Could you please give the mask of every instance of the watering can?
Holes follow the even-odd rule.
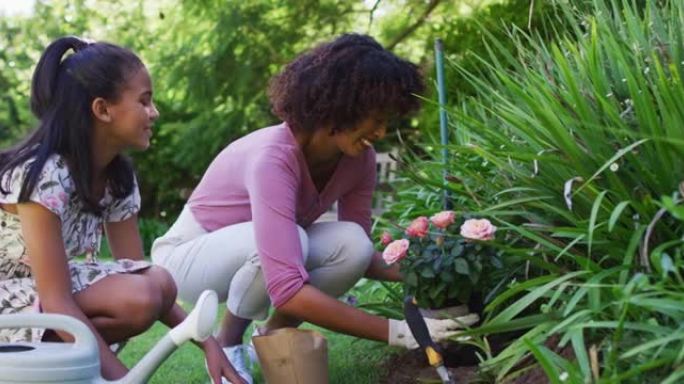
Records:
[[[107,381],[100,376],[100,364],[97,340],[87,326],[77,319],[68,316],[55,314],[22,314],[0,315],[0,328],[24,327],[47,328],[65,331],[73,335],[75,339],[73,343],[44,342],[32,343],[0,343],[0,384],[45,383],[84,384],[103,383],[145,383],[164,360],[181,344],[191,339],[202,342],[207,339],[211,334],[218,310],[218,300],[215,291],[206,290],[200,296],[193,310],[184,321],[169,331],[129,372],[125,377],[115,381]]]

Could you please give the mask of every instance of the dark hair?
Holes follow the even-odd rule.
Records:
[[[94,117],[91,110],[92,101],[98,97],[113,101],[117,100],[128,79],[144,66],[140,59],[130,50],[105,42],[90,43],[73,36],[59,38],[51,43],[43,53],[33,73],[30,104],[32,112],[40,120],[37,129],[19,144],[0,153],[0,177],[4,177],[15,168],[33,159],[29,166],[19,194],[19,203],[28,201],[47,159],[54,154],[60,155],[66,162],[75,185],[76,193],[82,201],[86,210],[99,214],[101,210],[98,199],[92,192],[92,155],[91,142],[93,134]],[[119,153],[105,169],[107,184],[114,198],[122,198],[130,194],[134,186],[134,173],[131,161]],[[9,193],[10,176],[0,187],[1,193]],[[68,50],[73,50],[73,54],[63,57]]]
[[[345,34],[330,42],[322,44],[296,58],[293,62],[289,63],[283,71],[272,79],[269,89],[269,96],[274,113],[296,131],[311,131],[331,123],[334,131],[347,130],[375,112],[400,118],[420,108],[420,100],[414,95],[423,93],[424,81],[418,67],[386,50],[370,36],[355,34]]]

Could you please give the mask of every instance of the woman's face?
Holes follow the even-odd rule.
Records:
[[[152,87],[149,75],[145,68],[141,68],[137,73],[131,76],[116,102],[110,106],[112,114],[112,120],[109,132],[111,138],[123,148],[145,149],[149,147],[152,134],[152,126],[155,120],[160,116],[152,99]]]
[[[346,155],[353,157],[359,156],[369,148],[373,147],[374,142],[383,139],[386,133],[387,119],[372,115],[359,122],[360,123],[350,129],[334,133],[333,138],[339,150]]]

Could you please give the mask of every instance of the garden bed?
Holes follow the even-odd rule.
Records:
[[[385,384],[410,384],[441,383],[440,379],[433,367],[429,366],[426,356],[422,350],[412,350],[392,356],[385,364],[383,371],[387,373],[379,382]],[[478,374],[478,350],[475,346],[456,344],[441,345],[444,349],[444,362],[452,378],[459,384],[490,382],[492,381],[484,379]],[[549,383],[547,376],[538,365],[533,365],[521,375],[509,381],[510,384],[544,384]],[[498,353],[510,342],[520,335],[520,333],[510,333],[506,334],[493,335],[489,340],[493,354]],[[553,337],[545,344],[552,350],[565,358],[575,359],[570,348],[558,349],[557,345],[559,338]],[[523,362],[523,365],[529,365],[532,361]]]
[[[384,371],[388,374],[379,382],[385,384],[403,384],[426,383],[440,383],[439,378],[434,368],[430,367],[423,352],[419,350],[414,350],[393,356],[390,360],[385,363]],[[467,366],[448,367],[450,374],[457,379],[459,383],[468,383],[474,381],[477,377],[477,365],[465,365]]]

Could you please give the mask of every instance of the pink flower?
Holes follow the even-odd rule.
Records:
[[[42,203],[49,209],[53,211],[59,211],[62,206],[62,203],[57,196],[53,195],[49,195],[42,197]]]
[[[465,238],[476,240],[493,240],[497,227],[491,224],[490,220],[484,219],[470,219],[465,221],[461,227],[460,234]]]
[[[406,239],[401,239],[393,241],[387,246],[383,252],[382,256],[384,261],[389,265],[401,260],[406,257],[409,246],[409,241]]]
[[[381,236],[380,240],[382,245],[385,246],[386,246],[392,242],[393,238],[391,234],[389,232],[385,231],[384,231]]]
[[[60,191],[59,194],[59,198],[61,201],[63,205],[65,205],[67,204],[69,200],[69,196],[64,192]]]
[[[450,225],[455,221],[455,211],[442,211],[430,217],[430,221],[438,228],[443,229],[447,228]]]
[[[428,218],[424,216],[420,216],[412,221],[410,225],[407,228],[405,232],[409,237],[417,237],[422,238],[426,236],[428,232],[429,227],[429,223]]]

